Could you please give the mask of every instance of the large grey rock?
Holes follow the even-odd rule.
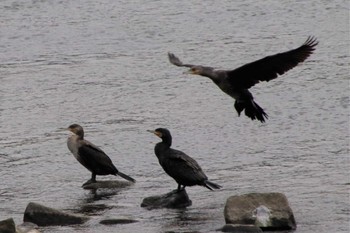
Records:
[[[148,209],[163,208],[184,208],[189,206],[193,203],[192,202],[189,198],[185,189],[179,192],[176,190],[170,192],[162,195],[148,197],[143,199],[142,204],[141,202],[141,207],[144,207]]]
[[[35,203],[31,202],[32,203],[29,203],[25,211],[23,221],[26,222],[31,222],[37,224],[38,226],[61,225],[66,225],[81,224],[85,222],[90,218],[85,216],[80,215],[67,213]]]
[[[245,224],[257,226],[264,230],[292,230],[296,229],[296,224],[292,210],[285,195],[281,193],[251,193],[243,195],[229,197],[227,200],[224,211],[225,220],[227,224]]]
[[[220,229],[219,230],[219,231],[233,233],[260,233],[264,232],[258,227],[253,225],[249,225],[231,224],[226,224],[225,226]]]
[[[2,221],[0,221],[0,233],[16,233],[16,229],[14,221],[12,218],[7,219]]]
[[[134,183],[131,182],[114,180],[115,181],[99,181],[92,183],[85,183],[81,186],[85,189],[115,189],[127,187],[134,184]]]

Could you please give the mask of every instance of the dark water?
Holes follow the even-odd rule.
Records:
[[[0,123],[0,219],[13,217],[17,223],[21,223],[26,205],[31,201],[53,207],[91,215],[94,219],[82,226],[44,228],[42,232],[213,232],[224,224],[223,209],[228,196],[253,192],[282,192],[287,195],[298,224],[297,233],[330,232],[349,232],[349,1],[344,1],[132,1],[88,1],[2,0],[0,4],[0,78],[1,82]],[[207,79],[182,74],[184,70],[168,64],[166,53],[172,51],[185,61],[224,68],[233,68],[268,55],[294,48],[302,44],[309,34],[316,36],[320,42],[314,55],[304,63],[276,80],[255,86],[252,90],[258,102],[271,117],[264,125],[244,117],[237,117],[232,101]],[[160,126],[169,128],[173,134],[175,148],[180,149],[197,159],[211,180],[224,186],[222,190],[214,192],[198,187],[187,188],[194,205],[185,210],[145,210],[139,206],[144,197],[164,193],[176,188],[176,183],[162,171],[152,150],[158,139],[146,131]],[[77,122],[85,127],[87,139],[102,147],[120,169],[139,181],[132,187],[120,190],[103,190],[93,194],[79,187],[91,175],[77,163],[66,147],[67,133],[57,130]],[[140,222],[126,225],[104,226],[97,223],[102,219],[122,216],[132,217]]]

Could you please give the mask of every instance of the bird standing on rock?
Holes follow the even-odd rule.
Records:
[[[245,111],[245,115],[254,120],[256,119],[263,123],[269,117],[265,112],[254,100],[253,96],[248,89],[261,81],[269,81],[278,77],[307,59],[313,52],[318,43],[315,37],[309,37],[304,44],[297,48],[286,52],[276,54],[244,65],[234,70],[216,70],[212,67],[198,65],[186,64],[182,63],[178,57],[171,53],[168,53],[169,60],[173,64],[180,67],[189,67],[190,69],[187,73],[204,76],[209,78],[224,92],[236,100],[234,106],[239,116],[244,109]]]
[[[165,172],[175,180],[178,184],[177,192],[185,189],[186,186],[191,186],[198,185],[203,186],[211,190],[216,189],[220,189],[221,186],[209,181],[207,177],[202,170],[198,163],[192,158],[181,151],[170,148],[172,143],[172,137],[169,130],[164,128],[159,128],[155,130],[147,130],[150,132],[161,138],[162,142],[157,143],[155,147],[155,153],[158,159],[160,164],[163,168]]]
[[[118,175],[127,180],[135,183],[135,180],[129,176],[119,171],[114,165],[111,160],[101,149],[90,142],[84,139],[84,130],[79,124],[73,124],[68,127],[69,131],[73,134],[68,138],[67,143],[68,148],[77,160],[86,168],[92,173],[91,179],[84,184],[95,183],[96,181],[96,175]]]

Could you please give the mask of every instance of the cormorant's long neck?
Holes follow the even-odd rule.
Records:
[[[166,144],[170,149],[172,143],[172,139],[171,135],[166,135],[162,137],[162,143]]]
[[[155,154],[156,154],[158,158],[162,155],[162,152],[170,148],[172,143],[172,141],[171,137],[169,138],[162,138],[162,142],[157,143],[155,147]]]
[[[76,134],[72,134],[72,135],[68,137],[68,141],[74,142],[72,141],[76,142],[79,141],[84,140],[84,135]]]
[[[74,157],[76,157],[78,160],[79,155],[78,157],[78,151],[79,147],[78,149],[79,141],[78,143],[80,137],[78,135],[74,134],[73,134],[69,136],[67,140],[67,145],[69,150],[73,153]]]
[[[203,67],[203,69],[201,71],[200,75],[203,76],[210,78],[213,82],[218,83],[220,81],[220,77],[218,72],[217,72],[211,67]]]

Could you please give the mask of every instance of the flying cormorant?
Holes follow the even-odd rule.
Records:
[[[127,175],[119,171],[113,164],[111,160],[101,149],[90,142],[84,139],[84,130],[80,125],[76,124],[71,124],[67,129],[73,133],[68,139],[67,144],[68,148],[77,160],[86,168],[92,173],[91,179],[86,183],[92,183],[96,182],[96,175],[118,175],[127,180],[135,183],[135,180]]]
[[[211,190],[216,189],[220,189],[221,186],[209,181],[207,177],[202,170],[198,163],[192,158],[181,151],[170,148],[172,143],[172,137],[169,130],[164,128],[159,128],[155,130],[147,130],[150,132],[161,138],[162,142],[157,143],[155,147],[155,153],[158,159],[160,164],[163,168],[165,172],[175,180],[178,184],[178,191],[184,190],[186,186],[191,186],[198,185],[203,186]]]
[[[216,70],[212,67],[198,65],[186,64],[182,63],[174,54],[168,52],[168,56],[171,63],[177,66],[190,68],[189,73],[208,77],[224,92],[235,99],[234,106],[239,116],[244,109],[245,111],[245,115],[254,120],[256,119],[264,123],[268,116],[265,112],[254,100],[253,96],[248,89],[261,81],[269,81],[275,78],[298,65],[298,63],[305,61],[312,53],[318,43],[315,37],[309,37],[304,44],[297,48],[286,52],[276,54],[244,65],[234,70]]]

